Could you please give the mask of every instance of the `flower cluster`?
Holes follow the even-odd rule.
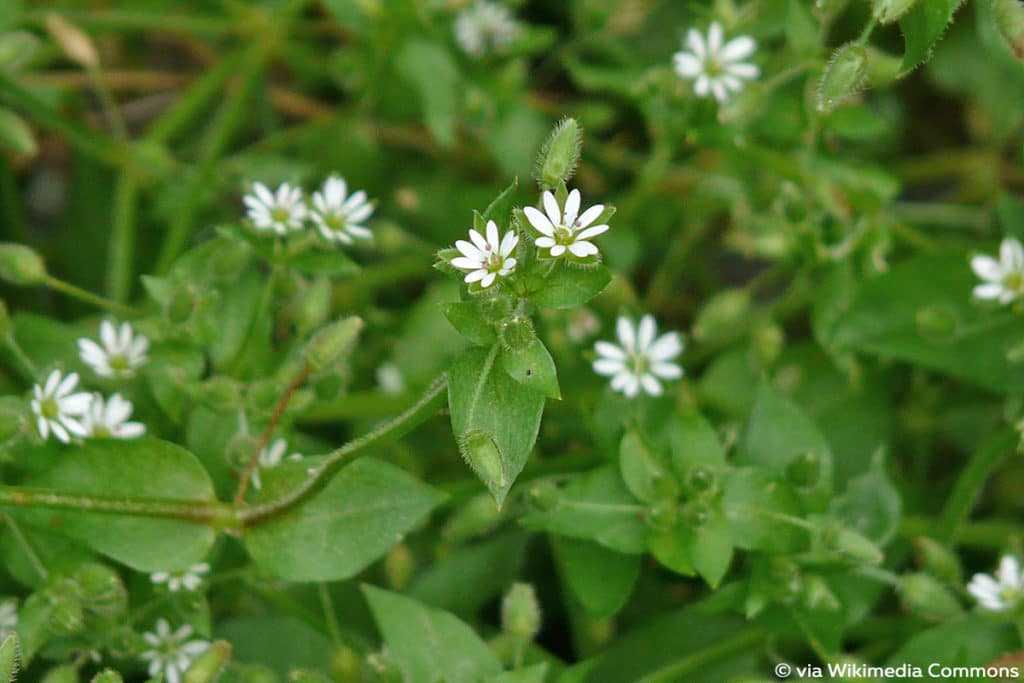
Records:
[[[998,260],[988,255],[976,255],[971,260],[971,267],[975,275],[984,282],[976,286],[973,292],[975,297],[982,300],[995,301],[1003,305],[1011,303],[1024,295],[1024,248],[1019,240],[1012,238],[1006,238],[1001,242]]]
[[[756,42],[748,36],[741,36],[725,42],[723,28],[719,22],[712,22],[706,36],[694,28],[689,30],[685,43],[687,49],[676,52],[673,56],[673,67],[680,78],[694,81],[694,93],[701,98],[712,96],[721,104],[725,104],[732,94],[742,91],[745,82],[757,78],[760,74],[758,67],[745,61],[753,55],[756,49]]]
[[[490,51],[500,48],[510,42],[519,32],[520,28],[511,11],[502,4],[488,0],[478,0],[469,7],[460,12],[455,19],[454,32],[457,43],[464,52],[473,57],[479,57]]]
[[[281,236],[304,231],[311,223],[324,240],[331,243],[352,244],[356,239],[365,240],[372,238],[372,231],[363,224],[373,214],[374,206],[363,189],[350,193],[346,181],[338,176],[330,176],[319,190],[314,192],[308,202],[303,189],[284,182],[273,192],[264,184],[257,182],[253,184],[252,192],[243,198],[248,218],[254,229],[260,232],[269,232]]]
[[[251,479],[252,488],[259,491],[262,487],[262,481],[260,475],[260,470],[273,468],[278,466],[285,459],[293,461],[301,459],[302,455],[298,453],[293,453],[285,457],[288,448],[287,443],[284,438],[279,438],[260,450],[257,461],[258,467],[252,470]]]
[[[134,438],[145,434],[144,424],[130,421],[133,404],[116,392],[105,399],[101,394],[78,391],[79,375],[74,372],[65,375],[59,370],[52,370],[43,383],[34,385],[30,405],[40,437],[46,440],[51,434],[59,441],[68,443],[77,438]],[[84,338],[77,341],[81,360],[101,377],[121,379],[130,377],[147,362],[148,339],[134,331],[130,323],[123,323],[118,327],[107,320],[100,324],[100,343]]]
[[[999,612],[1006,611],[1016,608],[1024,597],[1024,575],[1022,575],[1020,564],[1016,558],[1010,555],[1005,555],[1001,560],[995,577],[982,573],[975,574],[972,578],[967,587],[968,592],[976,599],[981,607],[987,610]]]
[[[193,660],[209,648],[209,642],[201,640],[189,640],[193,633],[193,628],[186,624],[172,632],[169,624],[164,618],[156,620],[155,631],[142,634],[144,639],[151,649],[143,652],[140,657],[144,662],[148,662],[148,676],[155,677],[162,673],[165,683],[181,683],[185,674]]]
[[[636,326],[628,317],[619,317],[615,326],[619,344],[599,340],[594,347],[598,358],[593,363],[593,369],[597,374],[611,377],[610,385],[613,390],[622,392],[628,399],[637,396],[641,390],[653,396],[659,396],[664,391],[660,381],[679,379],[683,374],[682,368],[673,361],[683,351],[684,345],[679,333],[671,332],[658,336],[656,320],[649,314],[642,317]]]
[[[203,562],[191,566],[185,570],[173,572],[163,571],[152,573],[149,578],[154,585],[166,585],[168,591],[177,592],[183,588],[187,591],[195,591],[202,583],[204,575],[209,572],[211,566],[207,563]]]

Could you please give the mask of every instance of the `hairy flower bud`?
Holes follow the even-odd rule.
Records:
[[[86,563],[79,566],[73,574],[73,579],[78,588],[78,596],[85,609],[95,613],[110,616],[123,613],[127,606],[127,593],[119,575],[113,569],[98,563]]]
[[[824,549],[837,555],[844,560],[855,565],[878,565],[883,561],[884,556],[880,549],[869,539],[857,532],[831,523],[820,531],[819,541]]]
[[[951,591],[930,575],[923,573],[913,573],[903,577],[897,590],[906,608],[910,611],[928,620],[939,621],[956,617],[962,613],[962,607],[960,603]]]
[[[542,189],[554,189],[561,183],[567,182],[573,175],[579,159],[582,142],[581,128],[574,118],[565,118],[556,126],[543,147],[537,162],[536,177]]]
[[[27,246],[15,243],[6,242],[0,244],[0,278],[15,285],[28,286],[40,284],[45,281],[47,274],[45,264],[41,256],[34,250]]]
[[[4,637],[0,645],[0,681],[14,681],[18,671],[21,645],[18,635],[13,632]]]
[[[848,43],[835,50],[819,82],[817,97],[817,107],[820,112],[829,113],[842,104],[859,91],[866,81],[868,70],[868,53],[864,47],[853,43]]]
[[[962,570],[959,559],[955,553],[947,546],[927,537],[922,537],[915,538],[913,543],[917,565],[924,571],[938,579],[958,586],[962,579]]]
[[[530,584],[522,583],[515,583],[506,594],[502,602],[501,617],[503,630],[526,640],[532,640],[540,630],[541,624],[541,611],[535,591]]]
[[[322,370],[347,355],[351,350],[363,326],[363,320],[355,315],[335,322],[320,330],[307,344],[304,355],[307,365],[315,372]]]
[[[492,491],[502,489],[506,486],[507,480],[504,463],[499,448],[490,435],[481,430],[469,430],[459,441],[460,452],[467,463],[476,474]]]

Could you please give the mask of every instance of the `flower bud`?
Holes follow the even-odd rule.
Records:
[[[881,24],[889,24],[898,20],[912,8],[916,4],[918,0],[874,0],[874,16]]]
[[[123,678],[115,671],[111,669],[105,669],[105,670],[97,674],[92,678],[91,683],[123,683]]]
[[[493,491],[503,489],[507,482],[505,469],[500,450],[490,435],[481,430],[471,430],[462,436],[459,442],[460,451],[464,459],[477,476]]]
[[[89,36],[55,12],[49,12],[44,19],[44,23],[48,31],[69,59],[86,68],[97,68],[100,63],[99,55],[92,41]]]
[[[668,500],[662,500],[647,508],[645,512],[645,523],[653,529],[665,531],[671,530],[675,525],[679,518],[679,511],[674,501]]]
[[[349,354],[363,326],[363,320],[355,315],[338,321],[323,328],[310,340],[305,349],[304,357],[307,364],[314,372],[320,371]]]
[[[816,485],[820,479],[821,473],[821,462],[816,454],[809,452],[805,452],[796,456],[786,465],[785,472],[786,480],[796,488],[810,488]]]
[[[688,525],[691,529],[696,529],[703,526],[711,519],[714,514],[713,508],[703,501],[694,501],[684,506],[682,513],[682,518],[684,523]]]
[[[699,313],[692,329],[694,339],[700,342],[705,342],[733,335],[747,322],[751,304],[750,295],[745,289],[736,288],[722,291],[711,298],[703,307]]]
[[[450,515],[441,531],[441,537],[449,543],[460,543],[489,530],[502,519],[502,514],[492,497],[486,494],[476,495]],[[527,495],[534,497],[534,491],[549,491],[546,487],[538,485],[530,489]]]
[[[819,540],[823,548],[828,551],[834,553],[844,560],[855,565],[878,565],[884,560],[884,556],[880,549],[869,539],[855,531],[833,524],[821,529]]]
[[[73,579],[78,587],[78,596],[84,608],[97,614],[111,616],[123,613],[127,607],[127,592],[118,573],[107,566],[97,563],[86,563],[79,566],[73,574]]]
[[[0,148],[6,148],[18,154],[28,157],[34,156],[38,150],[37,142],[31,128],[21,116],[6,108],[0,108]]]
[[[502,602],[501,616],[502,630],[527,640],[531,642],[540,630],[541,624],[541,611],[534,589],[530,584],[522,583],[514,583],[506,594]]]
[[[997,28],[1011,50],[1019,60],[1024,60],[1024,5],[1018,0],[991,0],[993,4],[993,9]]]
[[[855,94],[863,85],[867,77],[868,54],[864,46],[848,43],[836,49],[819,82],[817,97],[817,107],[820,112],[827,113],[831,112]]]
[[[78,671],[76,667],[72,665],[62,665],[57,667],[53,668],[46,672],[41,680],[41,683],[79,683]]]
[[[391,549],[386,556],[384,564],[385,572],[391,587],[398,591],[403,590],[414,572],[416,565],[416,561],[408,546],[404,543],[399,543]]]
[[[516,351],[524,349],[536,338],[532,322],[529,318],[516,316],[500,326],[499,331],[499,338],[504,348],[510,351]]]
[[[559,490],[557,484],[550,480],[543,480],[532,485],[527,493],[529,502],[532,507],[538,510],[543,511],[549,510],[558,502]]]
[[[0,681],[15,681],[19,666],[19,659],[21,647],[20,641],[17,633],[12,632],[5,636],[0,644]]]
[[[214,683],[227,664],[231,654],[232,646],[228,641],[220,640],[213,642],[208,648],[193,661],[184,676],[183,683]]]
[[[85,617],[82,605],[72,594],[75,586],[69,581],[61,582],[60,592],[51,594],[50,614],[49,627],[56,635],[63,636],[71,635],[79,631],[84,625]]]
[[[947,546],[927,537],[917,537],[913,543],[917,565],[924,571],[941,581],[956,585],[960,585],[962,578],[962,571],[959,559],[955,553]]]
[[[329,666],[333,679],[337,683],[359,683],[363,682],[362,671],[362,659],[356,651],[346,646],[342,646],[335,649],[332,654]]]
[[[952,592],[930,575],[923,573],[913,573],[903,577],[898,587],[897,591],[905,606],[911,612],[931,621],[939,621],[956,617],[962,613],[962,606]]]
[[[27,246],[15,243],[3,242],[0,246],[0,278],[15,285],[26,286],[36,285],[44,282],[47,276],[46,268],[42,257],[34,250]]]
[[[693,465],[687,473],[686,485],[690,492],[696,495],[701,495],[714,492],[717,488],[718,483],[717,476],[712,469],[704,465]]]
[[[574,173],[579,159],[582,142],[581,129],[574,118],[566,118],[558,123],[542,148],[538,161],[535,175],[542,189],[553,189],[561,183],[568,182]]]

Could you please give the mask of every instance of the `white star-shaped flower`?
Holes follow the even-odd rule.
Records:
[[[745,81],[757,78],[760,74],[758,67],[742,61],[752,56],[756,49],[756,42],[748,36],[740,36],[724,44],[723,31],[720,22],[712,22],[706,38],[696,29],[689,29],[685,43],[688,49],[674,53],[673,60],[675,71],[680,77],[694,81],[694,93],[700,97],[714,96],[718,102],[724,104],[732,94],[741,91]]]
[[[141,660],[149,662],[148,675],[152,677],[162,672],[166,683],[182,683],[182,678],[194,659],[209,648],[209,643],[201,640],[188,640],[194,631],[190,625],[185,624],[172,633],[167,621],[162,618],[157,620],[155,631],[144,633],[143,638],[153,648],[140,654]]]
[[[262,487],[262,482],[260,476],[260,470],[273,468],[278,466],[285,458],[285,454],[288,449],[287,443],[284,438],[279,438],[260,450],[257,461],[258,465],[252,472],[250,481],[255,490],[260,490]],[[298,460],[302,458],[301,454],[293,453],[287,457],[287,460]]]
[[[519,26],[510,10],[502,4],[485,0],[478,0],[473,5],[460,12],[455,19],[455,33],[456,41],[464,52],[473,57],[480,57],[487,51],[496,49],[510,42],[519,33]]]
[[[675,380],[683,375],[683,369],[673,361],[683,350],[683,342],[678,333],[672,331],[657,337],[657,325],[653,316],[648,314],[641,318],[639,325],[635,326],[628,317],[618,317],[616,328],[619,344],[599,340],[594,347],[598,357],[593,364],[594,371],[599,375],[612,377],[610,385],[613,390],[622,392],[627,398],[633,398],[642,390],[653,396],[659,396],[663,390],[660,380]]]
[[[17,601],[13,599],[5,599],[0,602],[0,639],[13,631],[14,632],[18,624],[18,616]]]
[[[153,584],[165,584],[170,592],[177,592],[183,588],[188,591],[195,591],[202,583],[204,575],[210,571],[210,565],[204,562],[193,565],[187,569],[175,572],[161,571],[150,574],[150,579]]]
[[[147,354],[150,344],[146,337],[136,333],[130,323],[124,321],[118,328],[108,320],[100,323],[100,345],[88,338],[78,339],[77,343],[81,360],[88,365],[99,375],[103,377],[129,378],[148,361]]]
[[[524,211],[529,223],[543,235],[535,240],[535,245],[542,249],[550,249],[550,257],[559,257],[568,252],[575,256],[582,258],[598,254],[598,248],[589,240],[609,230],[609,224],[590,225],[604,213],[604,205],[598,204],[590,207],[580,214],[581,196],[578,189],[573,189],[567,196],[564,207],[560,208],[554,194],[548,190],[543,193],[542,200],[545,212],[532,207],[525,207]]]
[[[373,205],[368,201],[366,192],[360,190],[349,195],[346,180],[337,176],[332,176],[325,181],[321,190],[313,194],[312,201],[311,217],[321,235],[328,241],[352,244],[353,238],[364,239],[372,239],[372,231],[361,224],[375,211]]]
[[[515,270],[517,260],[511,255],[519,241],[518,235],[510,230],[499,240],[498,228],[494,221],[488,221],[486,225],[486,239],[475,229],[469,229],[469,236],[472,241],[458,240],[455,245],[462,256],[451,259],[451,265],[462,270],[469,271],[464,279],[466,283],[480,282],[482,288],[488,288],[500,277],[506,277]]]
[[[68,444],[72,436],[79,437],[87,436],[88,432],[80,420],[88,410],[93,397],[87,392],[72,393],[76,388],[79,378],[76,372],[64,377],[60,371],[55,370],[50,373],[44,385],[35,384],[33,388],[33,398],[30,403],[32,410],[36,417],[36,426],[41,437],[46,440],[51,432],[57,439]]]
[[[262,231],[271,231],[282,236],[291,231],[301,230],[308,215],[308,209],[304,201],[302,189],[283,182],[273,194],[263,183],[255,182],[252,188],[252,193],[245,196],[242,200],[247,208],[248,218],[256,229]]]
[[[142,423],[129,421],[133,410],[133,404],[116,392],[106,400],[98,393],[93,395],[87,412],[82,415],[82,425],[89,437],[98,438],[131,439],[141,436],[146,432],[145,427]]]
[[[975,297],[985,300],[996,300],[1001,304],[1008,304],[1024,295],[1024,248],[1016,238],[1006,238],[1001,242],[998,260],[987,255],[976,255],[971,260],[972,271],[985,283],[976,286],[973,291]]]
[[[984,609],[992,611],[1006,611],[1014,608],[1019,604],[1024,593],[1024,577],[1022,577],[1020,564],[1015,557],[1008,555],[1001,558],[1000,564],[995,577],[982,573],[975,574],[966,588]]]

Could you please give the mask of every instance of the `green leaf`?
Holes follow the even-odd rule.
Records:
[[[26,481],[26,485],[72,494],[111,497],[146,497],[187,502],[213,502],[214,492],[209,476],[191,453],[177,445],[149,437],[130,440],[91,440],[81,447],[63,452],[50,468]],[[187,521],[108,513],[20,508],[9,509],[11,516],[46,530],[54,530],[82,542],[94,550],[142,572],[182,569],[204,559],[217,536],[211,527]]]
[[[786,37],[790,47],[799,55],[804,56],[812,55],[818,46],[821,29],[819,22],[812,12],[809,5],[799,0],[789,0],[787,7],[787,14],[785,26]]]
[[[562,399],[554,362],[544,343],[532,333],[529,341],[524,345],[512,349],[503,347],[498,358],[498,363],[506,373],[518,383],[549,398]]]
[[[516,194],[518,186],[518,179],[514,179],[512,183],[495,198],[488,206],[483,213],[481,217],[485,226],[487,221],[494,220],[499,227],[503,229],[508,228],[510,224],[512,211],[515,204]]]
[[[724,467],[726,464],[724,451],[714,427],[699,413],[690,413],[674,419],[669,428],[669,435],[671,447],[671,462],[676,475],[680,481],[684,481],[693,467],[697,466]]]
[[[363,590],[382,636],[390,652],[401,668],[407,680],[419,683],[477,683],[487,677],[501,673],[502,667],[497,657],[469,626],[447,612],[426,606],[416,600],[366,585]]]
[[[554,552],[566,584],[588,613],[597,620],[613,616],[625,605],[631,595],[639,575],[641,560],[641,555],[630,555],[612,551],[591,541],[575,539],[563,536],[552,537]]]
[[[1019,648],[1019,641],[1010,625],[998,622],[979,614],[973,614],[917,633],[891,656],[887,664],[893,666],[908,664],[926,669],[932,663],[948,666],[985,666],[1000,657]]]
[[[797,512],[796,498],[789,487],[758,469],[738,468],[727,473],[723,483],[722,507],[730,523],[734,543],[738,547],[750,550],[767,550],[775,552],[786,552],[794,550],[807,542],[807,532],[784,520],[781,516],[794,516]]]
[[[644,552],[647,531],[642,518],[645,511],[644,506],[638,505],[625,486],[617,471],[612,465],[605,465],[583,475],[566,486],[548,510],[527,515],[524,522],[527,526],[575,538],[588,539],[613,550],[624,553],[639,554]]]
[[[239,354],[243,343],[253,346],[261,342],[266,345],[269,338],[271,316],[257,319],[266,284],[263,276],[253,268],[249,268],[236,280],[221,290],[222,301],[219,306],[220,314],[218,318],[217,333],[210,342],[210,358],[216,366],[220,367],[231,361]],[[249,331],[255,324],[262,334],[249,336]]]
[[[486,679],[486,683],[543,683],[546,679],[548,668],[548,664],[545,662],[537,664],[513,671],[504,672]]]
[[[497,341],[497,337],[493,328],[483,317],[477,304],[471,301],[461,301],[441,304],[441,309],[446,318],[456,330],[471,342],[481,345],[488,345]]]
[[[909,73],[929,58],[935,46],[951,23],[954,15],[964,0],[922,0],[899,20],[899,24],[905,40],[905,52],[900,70],[901,74]]]
[[[465,458],[490,491],[500,506],[525,464],[536,439],[544,406],[544,396],[516,382],[506,373],[494,367],[499,348],[495,346],[490,349],[475,348],[466,350],[454,363],[449,374],[449,401],[453,430]]]
[[[249,665],[259,664],[268,667],[283,677],[295,668],[326,669],[330,663],[331,643],[321,632],[298,618],[284,614],[275,613],[269,616],[249,616],[233,617],[217,624],[217,637],[227,639],[233,646],[233,661]]]
[[[811,509],[821,511],[826,507],[831,494],[832,478],[832,460],[829,445],[813,421],[791,400],[768,382],[761,383],[744,440],[744,446],[737,455],[735,464],[756,466],[771,474],[782,477],[791,476],[791,467],[802,458],[807,458],[816,463],[817,475],[813,484],[805,486],[793,481],[801,501]]]
[[[398,72],[418,95],[427,127],[439,143],[445,147],[451,146],[455,138],[459,75],[456,64],[447,50],[439,44],[421,39],[412,39],[400,50],[395,59]]]
[[[19,115],[6,108],[0,108],[0,147],[25,156],[34,156],[38,149],[37,143],[30,127]]]
[[[902,500],[898,492],[886,473],[884,453],[880,450],[873,459],[870,470],[851,480],[844,495],[833,500],[832,513],[845,525],[857,531],[881,546],[889,542],[895,534],[899,526],[902,509]]]
[[[994,310],[972,302],[970,293],[977,282],[961,253],[919,256],[894,266],[884,274],[866,281],[858,287],[846,312],[835,323],[831,331],[831,344],[836,351],[859,351],[901,360],[949,375],[996,392],[1013,393],[1024,391],[1024,363],[1012,353],[1024,338],[1024,318],[1008,310]]]
[[[537,306],[544,308],[566,309],[581,306],[601,292],[611,280],[610,272],[603,266],[582,268],[560,263],[550,275],[543,279],[538,288],[529,295],[530,301]]]
[[[360,271],[359,265],[340,250],[309,250],[301,253],[286,260],[284,264],[303,273],[315,275],[325,275],[339,278],[355,275]]]
[[[333,581],[352,577],[382,556],[444,499],[444,495],[414,478],[403,470],[372,458],[362,458],[345,467],[322,490],[300,505],[278,517],[245,531],[245,544],[253,560],[265,570],[289,581]],[[264,499],[270,499],[299,484],[307,475],[310,458],[300,462],[286,463],[264,473]]]
[[[621,442],[619,452],[619,463],[621,476],[627,487],[636,498],[647,503],[654,503],[659,497],[659,482],[666,477],[666,472],[659,459],[647,446],[637,432],[629,431],[624,436]]]
[[[714,510],[708,519],[694,529],[690,552],[694,568],[712,588],[717,588],[726,573],[731,562],[733,551],[732,533],[730,523],[721,510]]]

